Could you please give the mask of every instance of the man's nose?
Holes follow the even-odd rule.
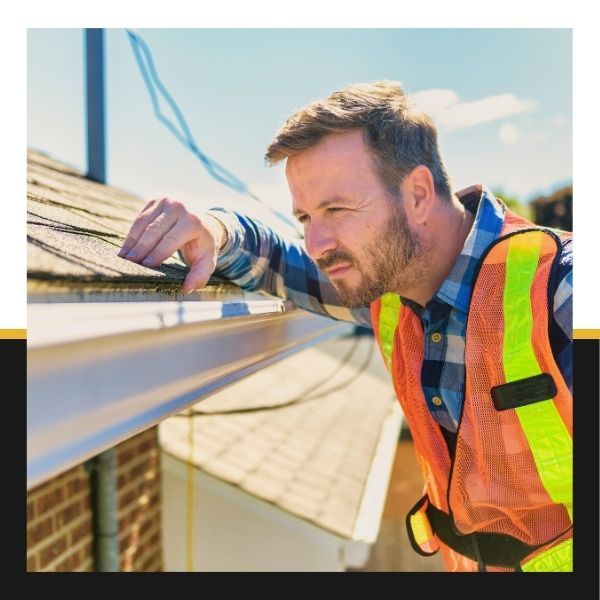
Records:
[[[306,249],[310,257],[315,260],[322,258],[325,253],[334,249],[337,247],[337,242],[332,229],[325,224],[315,219],[313,219],[305,230],[305,243]]]

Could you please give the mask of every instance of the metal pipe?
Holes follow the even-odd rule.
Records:
[[[104,29],[85,29],[86,64],[87,149],[88,166],[87,178],[102,183],[106,183],[105,120],[105,97],[104,74]]]
[[[119,566],[118,524],[116,482],[116,452],[114,447],[91,459],[86,465],[90,473],[93,523],[94,570],[101,572],[118,572]]]

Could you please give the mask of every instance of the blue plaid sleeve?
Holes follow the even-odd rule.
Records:
[[[214,208],[207,212],[222,222],[227,231],[228,240],[218,257],[215,274],[231,281],[245,290],[250,291],[261,290],[273,295],[290,300],[298,307],[321,315],[370,327],[371,325],[369,308],[349,309],[342,306],[336,291],[324,274],[320,271],[299,242],[284,239],[277,233],[256,220],[236,212],[221,208]]]
[[[550,328],[550,339],[554,355],[558,366],[566,382],[572,392],[573,373],[572,360],[573,356],[572,327],[572,315],[573,307],[572,298],[573,294],[572,281],[572,239],[564,241],[560,259],[557,279],[558,283],[554,295],[554,318]]]

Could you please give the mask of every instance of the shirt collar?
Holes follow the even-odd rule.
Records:
[[[462,250],[457,259],[451,271],[434,296],[432,300],[439,300],[465,312],[468,308],[476,267],[488,246],[497,239],[502,229],[506,212],[506,207],[502,202],[495,198],[492,192],[486,187],[482,185],[475,185],[457,192],[456,196],[466,209],[475,214],[475,218]]]

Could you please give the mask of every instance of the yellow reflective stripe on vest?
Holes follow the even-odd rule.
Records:
[[[530,291],[537,267],[544,233],[540,232],[513,235],[510,239],[506,265],[506,276],[503,307],[505,328],[503,350],[503,366],[507,383],[540,374],[541,370],[535,356],[531,340],[533,325]],[[572,521],[572,439],[552,400],[547,400],[515,408],[517,415],[532,452],[538,473],[545,489],[554,502],[565,505]]]
[[[387,368],[391,371],[391,364],[394,345],[394,338],[399,319],[401,304],[399,295],[391,292],[387,292],[380,297],[380,309],[378,322],[380,343],[381,348]]]
[[[528,561],[521,566],[522,570],[526,572],[571,572],[573,569],[573,539],[568,539],[559,544],[544,551]]]

